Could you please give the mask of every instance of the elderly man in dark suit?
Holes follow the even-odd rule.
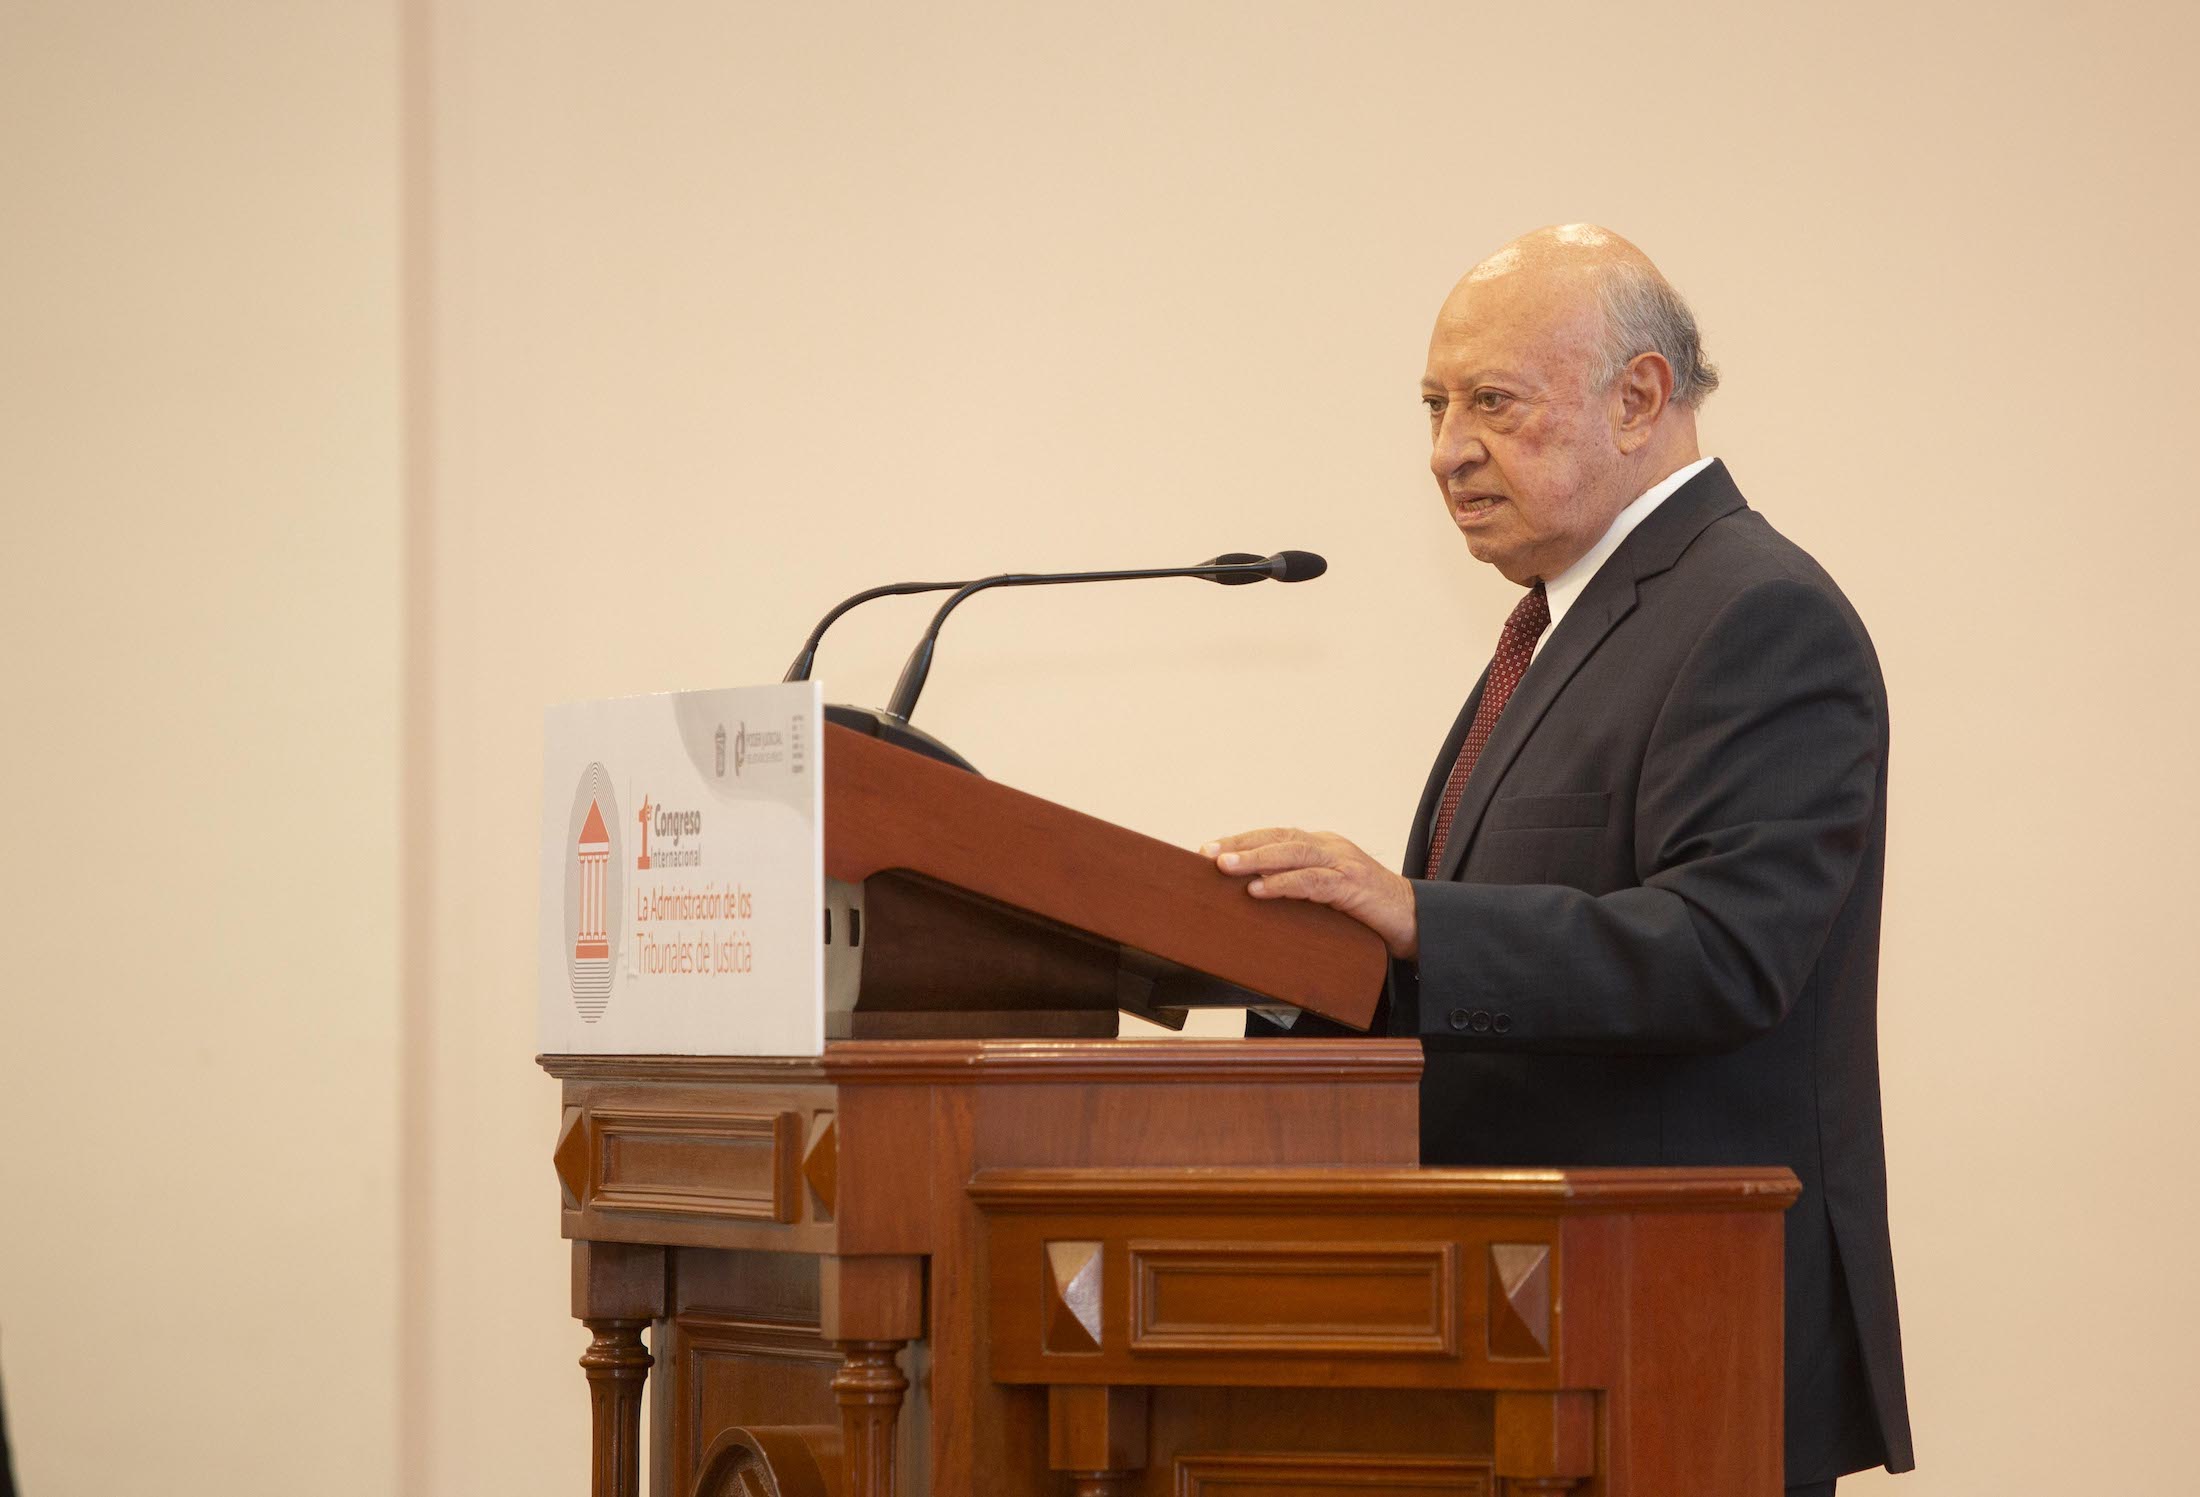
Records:
[[[1787,1477],[1791,1492],[1829,1493],[1841,1473],[1913,1465],[1888,1230],[1876,1039],[1876,976],[1883,874],[1888,724],[1882,680],[1866,630],[1831,578],[1748,507],[1722,464],[1699,455],[1695,409],[1717,384],[1686,306],[1642,253],[1609,231],[1579,224],[1526,235],[1468,272],[1439,312],[1423,383],[1437,487],[1470,552],[1524,591],[1430,772],[1400,875],[1337,835],[1278,828],[1229,837],[1207,849],[1256,896],[1330,903],[1382,934],[1394,958],[1387,1026],[1426,1041],[1421,1154],[1427,1164],[1596,1165],[1784,1164],[1805,1187],[1786,1224]]]

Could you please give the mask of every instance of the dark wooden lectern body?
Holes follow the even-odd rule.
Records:
[[[654,1361],[651,1484],[656,1497],[1054,1496],[1222,1497],[1777,1494],[1781,1481],[1781,1213],[1796,1191],[1787,1171],[1501,1171],[1417,1169],[1419,1045],[1413,1040],[852,1039],[830,1043],[822,1059],[545,1056],[565,1095],[555,1159],[574,1256],[574,1313],[589,1325],[595,1497],[638,1491],[640,1391]],[[1224,983],[1366,1023],[1381,958],[1323,910],[1246,901],[1197,858],[834,729],[827,746],[828,874],[852,882],[894,869],[976,896],[961,933],[1030,913],[1102,965],[1122,946],[1126,1005],[1167,1012],[1160,995]],[[1062,988],[997,994],[984,1011],[1058,1025],[1063,993],[1111,991],[1089,973]],[[890,825],[908,803],[977,831],[927,846]],[[906,1033],[931,1000],[867,969],[863,979]],[[1118,892],[1067,914],[1089,879]],[[991,884],[965,877],[959,858],[989,865]]]

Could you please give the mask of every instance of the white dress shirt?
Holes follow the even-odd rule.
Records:
[[[1716,460],[1707,456],[1674,472],[1634,500],[1616,516],[1607,530],[1584,555],[1555,578],[1544,583],[1550,622],[1535,644],[1536,655],[1551,637],[1571,606],[1618,545],[1670,495]]]

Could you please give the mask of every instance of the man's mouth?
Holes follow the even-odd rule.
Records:
[[[1487,495],[1453,496],[1452,505],[1456,518],[1462,521],[1470,521],[1487,515],[1505,502],[1501,496]]]

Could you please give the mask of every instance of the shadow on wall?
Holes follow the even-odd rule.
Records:
[[[17,1490],[14,1482],[6,1429],[4,1385],[0,1385],[0,1497],[16,1497]]]

